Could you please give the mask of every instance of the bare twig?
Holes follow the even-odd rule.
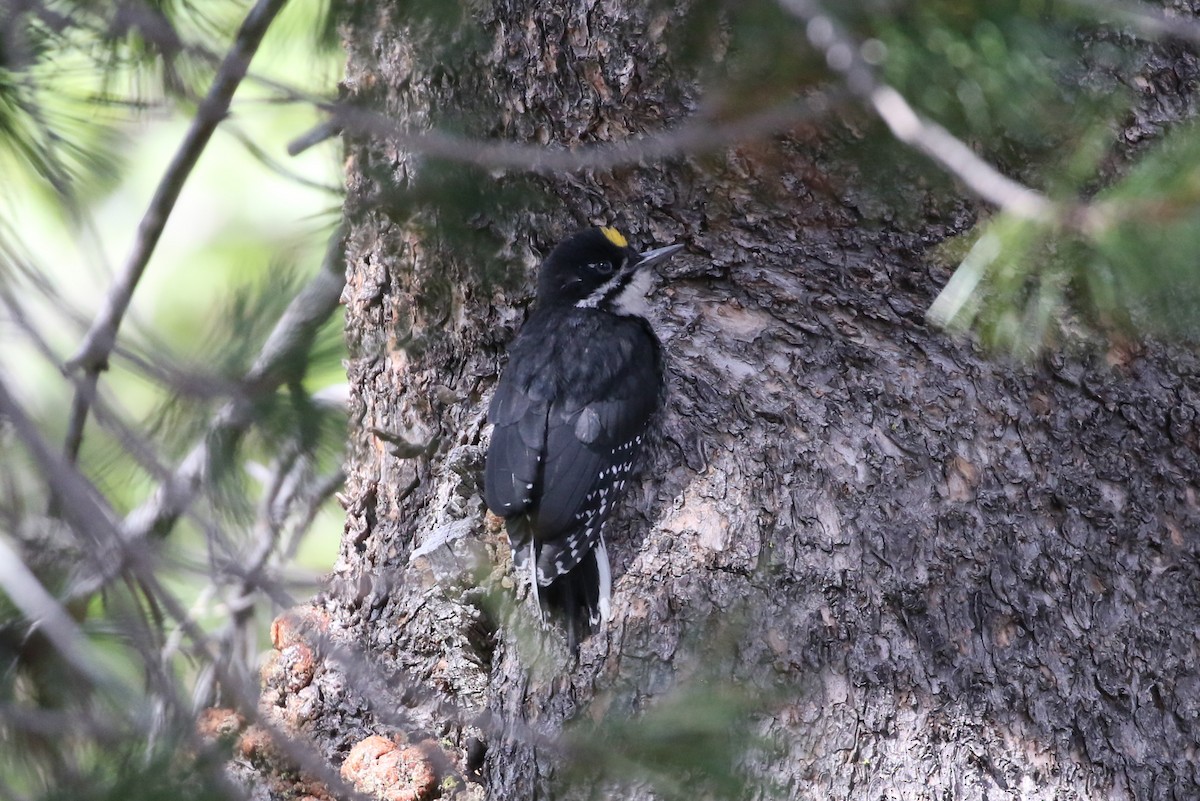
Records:
[[[288,150],[299,152],[338,130],[385,139],[406,150],[458,163],[536,173],[568,172],[586,170],[603,170],[677,157],[706,153],[737,143],[781,132],[826,115],[840,98],[837,92],[816,94],[811,98],[783,103],[730,120],[696,118],[680,126],[613,143],[583,145],[573,149],[556,149],[542,145],[479,139],[433,130],[413,131],[383,114],[345,103],[323,100],[276,82],[255,78],[257,82],[267,85],[295,100],[312,103],[330,115],[330,119],[293,141]]]
[[[94,385],[95,378],[105,367],[116,340],[116,335],[136,287],[152,255],[170,214],[186,181],[217,126],[226,115],[233,95],[243,78],[264,34],[286,0],[259,0],[244,20],[232,47],[223,60],[208,93],[198,107],[196,116],[161,181],[142,220],[124,271],[110,291],[99,314],[86,335],[78,353],[64,365],[64,370],[84,369],[91,378],[88,383]],[[66,439],[68,458],[73,461],[77,456],[87,413],[87,401],[77,393]]]
[[[344,469],[340,468],[315,481],[310,488],[306,497],[302,499],[302,505],[282,549],[282,556],[289,561],[294,557],[302,537],[311,526],[322,505],[333,496],[335,492],[344,485],[346,477]]]
[[[288,155],[296,156],[321,143],[342,133],[341,128],[334,121],[326,120],[320,123],[301,136],[294,139],[287,146]]]
[[[164,481],[151,499],[128,515],[122,525],[126,536],[135,540],[170,526],[190,505],[207,475],[214,446],[235,442],[252,423],[254,396],[272,391],[289,378],[303,361],[301,357],[309,348],[319,328],[336,309],[344,283],[344,258],[341,229],[332,237],[321,269],[291,302],[278,322],[243,381],[251,393],[235,396],[217,412],[204,438],[192,448],[176,470]]]
[[[0,538],[0,588],[27,619],[37,626],[67,663],[96,686],[112,690],[120,689],[120,684],[101,668],[102,663],[68,612],[45,588],[5,539]],[[12,400],[4,387],[0,384],[0,408],[7,417],[15,411]]]
[[[303,186],[340,198],[344,196],[342,189],[307,178],[291,170],[275,159],[249,135],[239,127],[234,125],[227,125],[225,131],[240,143],[249,154],[269,170],[294,183]]]
[[[873,68],[862,55],[860,45],[814,0],[778,0],[782,8],[805,24],[808,40],[823,53],[830,68],[840,75],[849,90],[868,103],[888,126],[895,138],[925,155],[959,180],[980,198],[1019,218],[1049,222],[1060,216],[1060,210],[1048,197],[1005,176],[942,127],[922,117],[898,91],[878,78]]]
[[[92,404],[92,399],[96,396],[100,369],[89,369],[78,379],[72,400],[67,423],[67,431],[64,442],[64,453],[74,462],[78,457],[82,444],[84,430],[88,414]]]
[[[872,89],[869,101],[897,139],[922,153],[940,165],[961,181],[980,198],[1019,218],[1031,220],[1050,221],[1059,215],[1059,209],[1047,196],[1004,175],[973,152],[967,145],[941,126],[921,117],[898,91],[890,86],[882,84]]]
[[[86,542],[115,555],[133,579],[160,603],[191,643],[192,651],[213,670],[222,687],[237,701],[242,711],[269,731],[276,746],[292,761],[322,781],[340,797],[366,800],[346,783],[312,747],[291,737],[257,713],[257,699],[247,680],[235,674],[214,648],[212,641],[191,619],[178,600],[161,585],[140,545],[124,539],[107,506],[100,501],[94,487],[63,457],[52,452],[22,408],[17,404],[0,378],[0,412],[10,421],[17,435],[62,499],[63,517]],[[119,707],[131,716],[145,705],[123,685],[98,668],[102,661],[89,657],[85,642],[59,604],[34,580],[33,585],[20,572],[23,565],[0,539],[0,584],[32,619],[42,621],[52,642],[71,664],[100,685],[113,690],[124,703]],[[183,704],[172,694],[162,699],[183,710]],[[198,747],[194,732],[188,729],[189,736]],[[216,770],[213,779],[225,784]]]
[[[212,558],[211,584],[202,593],[193,610],[191,620],[201,619],[203,614],[211,614],[210,604],[217,595],[220,585],[232,578],[238,582],[225,606],[228,610],[227,623],[212,636],[223,654],[235,653],[241,635],[250,644],[256,641],[250,628],[256,605],[263,596],[280,608],[289,608],[296,603],[271,571],[272,563],[290,560],[302,535],[310,526],[319,508],[345,480],[341,469],[314,483],[301,495],[296,492],[297,475],[307,469],[298,445],[280,457],[270,474],[259,507],[258,518],[254,527],[255,541],[248,550],[236,553],[232,551],[218,559]],[[172,650],[178,649],[183,633],[177,628],[170,637],[168,645]],[[287,525],[286,516],[288,507],[295,513],[295,524]]]

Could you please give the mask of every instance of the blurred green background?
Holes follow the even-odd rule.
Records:
[[[0,378],[55,452],[62,450],[76,388],[60,368],[76,352],[133,247],[139,223],[249,7],[246,2],[0,4],[0,291]],[[89,415],[77,464],[119,518],[149,501],[169,470],[203,439],[217,412],[240,393],[239,384],[289,301],[320,269],[341,214],[341,147],[337,136],[290,157],[286,146],[323,119],[311,102],[282,97],[276,83],[298,96],[333,97],[345,61],[325,3],[287,3],[270,28],[224,119],[185,184],[120,329],[117,351],[98,380],[103,412]],[[158,789],[144,780],[186,735],[167,717],[157,721],[147,660],[193,693],[196,707],[223,701],[203,656],[147,588],[119,582],[94,593],[76,592],[85,573],[80,542],[65,534],[44,476],[12,428],[0,418],[0,535],[34,577],[70,611],[88,656],[110,684],[91,687],[54,660],[39,633],[23,616],[10,574],[0,591],[0,797],[117,795],[131,788],[120,775],[143,777],[137,798],[177,792],[189,778],[163,773]],[[232,453],[214,447],[213,481],[174,528],[144,545],[161,581],[237,674],[252,675],[283,597],[308,598],[336,559],[343,515],[330,494],[341,465],[345,426],[342,321],[337,312],[320,328],[302,371],[302,391],[286,386],[253,401],[253,423]],[[277,597],[243,586],[234,568],[258,557]],[[267,483],[285,475],[296,495],[277,494],[278,509],[264,510]],[[297,457],[291,470],[277,470],[282,455]],[[153,642],[136,642],[136,632],[153,632]]]

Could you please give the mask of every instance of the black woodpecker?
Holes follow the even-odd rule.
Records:
[[[603,530],[635,467],[651,418],[659,407],[664,389],[664,367],[659,340],[635,307],[646,287],[634,281],[645,269],[683,248],[676,245],[638,253],[615,228],[592,228],[564,240],[549,255],[540,268],[536,307],[508,350],[508,361],[489,408],[488,421],[494,425],[485,468],[486,504],[493,513],[504,518],[517,574],[529,576],[541,610],[561,622],[572,650],[609,615],[611,576]]]

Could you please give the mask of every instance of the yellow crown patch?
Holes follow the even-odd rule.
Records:
[[[623,248],[628,247],[628,242],[625,237],[621,234],[619,230],[614,227],[601,227],[600,231],[608,240],[618,247]]]

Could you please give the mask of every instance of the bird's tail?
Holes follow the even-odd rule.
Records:
[[[541,588],[539,595],[539,601],[544,613],[562,627],[572,652],[577,652],[581,641],[595,631],[610,616],[611,574],[607,552],[602,537],[595,547],[588,552],[571,571]]]
[[[597,539],[595,547],[588,550],[571,570],[547,583],[539,578],[538,564],[542,559],[541,547],[536,541],[528,524],[514,517],[508,519],[508,533],[514,564],[514,571],[520,580],[528,580],[544,620],[548,619],[562,627],[571,651],[576,652],[581,641],[596,630],[610,616],[611,571],[606,547],[602,536]]]

